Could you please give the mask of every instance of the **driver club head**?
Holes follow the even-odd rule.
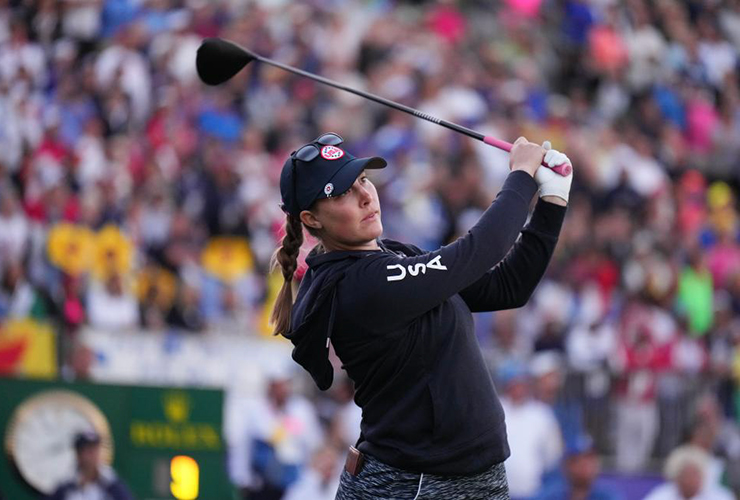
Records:
[[[198,49],[196,57],[196,67],[198,75],[203,82],[209,85],[217,85],[227,81],[253,60],[258,59],[255,55],[233,43],[219,38],[206,38]]]

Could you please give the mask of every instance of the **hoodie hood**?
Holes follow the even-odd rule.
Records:
[[[321,391],[327,390],[333,382],[333,368],[329,360],[329,342],[334,325],[337,297],[337,286],[344,277],[348,268],[364,256],[381,253],[377,250],[361,251],[338,251],[326,253],[318,253],[315,248],[306,259],[309,268],[302,281],[291,314],[291,331],[285,336],[295,345],[291,357],[311,374],[314,381]]]

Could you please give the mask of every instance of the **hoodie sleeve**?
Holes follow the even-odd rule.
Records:
[[[516,240],[526,220],[530,201],[537,190],[536,181],[524,171],[511,172],[495,200],[469,232],[454,242],[435,251],[418,256],[406,257],[384,254],[354,267],[352,283],[351,312],[389,326],[406,324],[476,282],[505,256]]]
[[[460,294],[472,312],[490,311],[520,307],[526,303],[544,274],[555,248],[567,208],[539,200],[529,224],[522,231],[522,236],[503,260],[494,268],[470,286],[462,290]]]

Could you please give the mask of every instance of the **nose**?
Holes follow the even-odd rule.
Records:
[[[368,187],[359,181],[356,181],[359,195],[361,206],[365,206],[369,204],[372,200],[372,195]]]

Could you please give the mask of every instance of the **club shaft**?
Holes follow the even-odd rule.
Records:
[[[306,77],[324,84],[371,100],[383,105],[405,112],[414,116],[439,125],[478,140],[507,152],[511,151],[513,145],[509,142],[485,135],[460,125],[440,119],[418,110],[398,103],[373,94],[352,88],[318,75],[251,53],[256,60],[298,75]],[[551,169],[557,173],[565,176],[570,174],[571,170],[570,165],[564,164]],[[543,160],[542,166],[550,168]]]
[[[338,89],[343,90],[387,106],[407,113],[417,117],[466,135],[477,140],[484,141],[485,135],[460,125],[443,120],[418,110],[384,98],[371,93],[359,90],[346,86],[334,81],[293,67],[261,56],[255,55],[259,61],[314,80]],[[511,145],[502,141],[502,143],[508,144],[510,150]]]

